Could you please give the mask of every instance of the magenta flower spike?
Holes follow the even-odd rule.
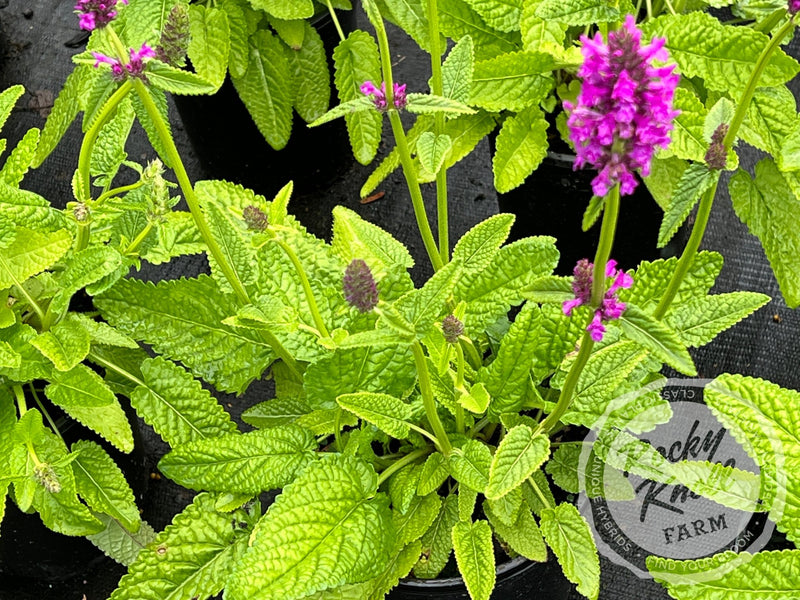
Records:
[[[386,97],[386,89],[385,82],[382,82],[380,88],[376,87],[374,83],[370,81],[366,81],[361,85],[360,89],[363,94],[370,97],[378,110],[384,113],[388,108],[388,101]],[[393,83],[393,89],[394,105],[396,109],[401,110],[407,105],[406,84]]]
[[[791,17],[800,12],[800,0],[789,0],[788,5],[788,11]]]
[[[105,26],[116,18],[117,14],[116,8],[118,0],[77,0],[74,10],[79,16],[79,22],[80,28],[89,31]],[[121,0],[122,4],[127,4],[129,0]]]
[[[606,264],[606,277],[612,279],[600,305],[595,311],[592,322],[586,328],[595,342],[601,341],[606,330],[604,322],[620,318],[627,306],[617,298],[618,289],[630,288],[633,283],[633,278],[623,271],[616,269],[617,264],[615,260],[609,260]],[[562,306],[563,312],[570,317],[573,311],[578,305],[591,305],[591,296],[594,265],[586,259],[581,259],[576,265],[573,272],[574,276],[572,285],[575,298],[565,301]]]
[[[116,81],[122,81],[129,76],[138,78],[146,81],[146,75],[144,74],[145,64],[145,60],[156,57],[156,53],[149,45],[143,44],[140,50],[130,49],[130,62],[123,64],[116,59],[97,52],[91,52],[95,60],[94,67],[97,68],[102,64],[107,64],[111,66],[112,76]]]
[[[575,170],[588,164],[599,171],[591,183],[596,196],[604,196],[618,183],[622,195],[632,194],[638,183],[633,171],[639,171],[645,176],[649,174],[650,165],[655,149],[669,146],[673,120],[680,113],[673,109],[673,96],[680,77],[673,73],[675,65],[655,66],[654,61],[665,61],[669,58],[663,38],[656,38],[649,45],[641,46],[641,31],[636,28],[634,17],[629,15],[621,29],[609,33],[607,45],[599,32],[592,39],[582,35],[584,62],[577,74],[584,81],[576,104],[565,102],[571,139],[576,149]]]
[[[363,259],[353,259],[346,269],[343,279],[343,289],[346,301],[352,306],[356,308],[363,313],[369,312],[378,304],[379,296],[376,283],[369,267]]]

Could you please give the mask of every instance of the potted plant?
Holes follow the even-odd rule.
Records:
[[[381,598],[408,573],[435,578],[452,554],[473,599],[488,599],[497,581],[493,538],[512,554],[543,562],[551,552],[582,595],[597,599],[600,586],[598,553],[588,525],[575,506],[556,497],[553,484],[576,492],[577,457],[561,437],[567,425],[593,426],[619,394],[658,380],[663,363],[690,376],[696,372],[687,348],[701,346],[769,300],[756,292],[708,295],[721,266],[720,256],[689,243],[681,258],[644,263],[627,273],[611,260],[620,202],[657,147],[668,143],[676,81],[671,68],[651,63],[665,57],[658,41],[643,43],[632,18],[606,38],[584,39],[583,88],[570,112],[570,126],[584,159],[599,168],[595,190],[602,193],[602,230],[594,261],[580,260],[571,278],[551,275],[559,256],[552,237],[529,237],[504,245],[514,217],[501,213],[475,226],[452,248],[435,241],[420,201],[418,173],[398,111],[442,116],[472,112],[443,86],[443,94],[413,94],[393,80],[387,37],[377,4],[362,2],[376,31],[382,79],[360,82],[362,95],[331,110],[320,122],[349,114],[389,118],[434,275],[417,289],[406,272],[413,262],[405,248],[384,231],[342,207],[335,209],[332,243],[311,236],[287,211],[291,183],[270,201],[232,182],[188,180],[153,91],[202,87],[202,77],[161,63],[147,48],[126,48],[109,20],[96,36],[117,51],[91,55],[97,71],[114,85],[89,127],[75,179],[74,244],[84,248],[157,262],[181,253],[206,252],[212,274],[153,284],[114,274],[92,302],[109,325],[152,349],[152,354],[124,346],[107,355],[97,354],[92,339],[86,357],[173,449],[160,462],[161,473],[201,494],[142,550],[119,557],[132,564],[112,598],[209,597],[224,589],[226,598]],[[797,443],[791,416],[800,404],[797,393],[739,375],[718,378],[711,407],[751,443],[745,445],[763,470],[763,483],[730,466],[692,461],[671,462],[628,430],[633,418],[639,432],[669,417],[669,402],[655,393],[627,406],[600,433],[593,452],[615,469],[680,482],[722,503],[758,498],[795,542],[795,475],[774,465],[773,442],[794,456]],[[123,143],[128,131],[116,121],[138,114],[150,127],[175,173],[189,212],[175,211],[163,178],[155,202],[136,194],[146,183],[114,188],[108,171],[95,172],[108,191],[92,193],[92,159],[104,159],[108,142]],[[711,566],[731,566],[717,580],[732,590],[796,589],[796,550],[747,557],[723,555]],[[713,143],[696,168],[716,182],[750,100],[745,96],[730,115],[720,110],[707,120]],[[201,381],[220,391],[242,392],[269,369],[277,396],[248,410],[245,418],[256,430],[241,433]],[[22,410],[5,400],[2,440],[12,440],[12,452],[33,456],[49,437],[22,438],[38,409]],[[602,118],[635,108],[637,125],[654,135],[649,145],[633,144],[616,128],[610,141],[599,135]],[[417,141],[419,166],[438,178],[449,142],[434,133]],[[675,594],[685,594],[697,564],[651,563]],[[53,495],[34,471],[3,467],[13,486]],[[14,325],[39,302],[33,296],[14,306]],[[736,422],[772,422],[772,438],[753,427],[735,428]],[[13,352],[32,352],[28,340],[3,339]],[[116,555],[110,530],[93,537],[99,545]],[[9,230],[20,232],[31,216],[14,212]],[[269,507],[259,501],[263,491],[283,490]],[[441,82],[458,80],[453,63],[442,68]],[[610,162],[614,145],[625,145],[624,163]],[[57,122],[70,112],[63,101],[50,118]],[[59,466],[67,474],[76,458],[70,452]],[[691,240],[702,237],[706,222],[697,220]],[[108,7],[87,6],[84,12],[102,16]],[[715,485],[721,472],[736,488]],[[771,582],[755,575],[782,569]],[[747,87],[754,90],[761,74],[755,70]],[[446,192],[439,218],[446,223]],[[507,311],[522,304],[512,323]],[[634,80],[619,96],[618,83]],[[775,45],[762,51],[765,65]]]

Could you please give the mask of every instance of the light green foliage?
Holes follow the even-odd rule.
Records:
[[[36,379],[43,379],[48,377],[52,368],[51,363],[37,350],[28,342],[36,336],[35,330],[27,324],[16,323],[0,330],[0,341],[8,344],[12,353],[18,355],[20,360],[14,360],[15,365],[0,368],[0,375],[7,377],[10,381],[21,382],[26,382]]]
[[[126,98],[119,105],[113,116],[100,132],[91,153],[90,166],[90,176],[100,175],[94,181],[94,185],[101,186],[110,185],[121,165],[128,157],[125,148],[135,117],[135,113],[130,99]]]
[[[36,194],[25,190],[21,190],[7,184],[0,182],[0,212],[3,216],[3,220],[38,231],[48,231],[52,232],[64,227],[66,223],[63,213],[53,208],[47,200]],[[7,247],[9,241],[2,244]]]
[[[311,412],[310,408],[303,400],[294,398],[274,398],[251,407],[243,412],[242,418],[244,422],[260,429],[264,429],[292,423]]]
[[[349,101],[341,103],[323,114],[309,125],[311,127],[317,127],[324,124],[339,118],[364,112],[375,112],[375,106],[372,100],[366,96],[361,96]]]
[[[121,13],[119,18],[122,23],[122,35],[126,43],[132,47],[139,47],[146,42],[153,46],[158,42],[160,33],[167,20],[170,11],[175,4],[189,5],[187,0],[146,0],[130,0],[129,4]]]
[[[678,183],[668,208],[665,212],[659,232],[657,246],[662,249],[672,238],[686,219],[701,196],[708,190],[715,185],[719,178],[719,171],[710,171],[705,165],[698,163],[693,163],[686,169]]]
[[[162,473],[185,487],[197,490],[222,491],[256,495],[262,492],[285,486],[304,468],[315,459],[315,438],[310,431],[294,425],[285,425],[243,434],[228,434],[220,437],[200,439],[179,445],[161,459],[158,466]]]
[[[386,394],[361,392],[362,393],[346,394],[337,397],[336,402],[344,409],[379,428],[393,438],[402,439],[407,438],[409,434],[408,422],[412,416],[411,406],[396,398]]]
[[[700,347],[710,342],[721,332],[727,329],[740,321],[768,302],[770,298],[763,294],[752,292],[733,292],[731,293],[700,297],[676,308],[666,319],[667,324],[675,330],[683,343],[690,347]]]
[[[85,537],[112,559],[125,566],[130,566],[138,556],[142,549],[155,540],[156,534],[152,527],[142,520],[138,532],[133,534],[120,524],[116,519],[104,514],[95,515],[106,526],[103,530]]]
[[[12,186],[18,186],[29,169],[34,158],[40,135],[40,131],[36,127],[28,130],[6,160],[2,170],[0,170],[0,181]]]
[[[755,181],[745,171],[739,170],[730,178],[729,189],[734,209],[739,217],[760,240],[788,306],[795,309],[800,303],[800,274],[796,258],[800,249],[800,181],[794,173],[781,173],[772,159],[765,158],[755,166]]]
[[[149,142],[156,151],[161,161],[168,167],[173,167],[154,123],[137,93],[130,96],[137,119],[147,134]],[[163,122],[166,126],[171,136],[171,126],[168,114],[168,105],[165,93],[160,89],[153,86],[148,86],[147,91],[157,108]]]
[[[304,41],[306,30],[304,26],[307,22],[301,19],[286,20],[268,16],[268,20],[270,25],[275,31],[281,39],[290,49],[295,50],[302,48]]]
[[[446,480],[450,472],[448,460],[440,452],[435,452],[428,457],[421,470],[417,488],[417,495],[424,496],[436,491]]]
[[[213,279],[204,275],[197,278],[161,282],[157,285],[131,280],[120,280],[114,287],[95,298],[95,304],[109,322],[136,339],[148,342],[162,355],[182,362],[195,374],[207,380],[221,391],[242,392],[252,380],[260,377],[273,357],[271,349],[255,332],[242,328],[233,328],[221,324],[225,318],[236,313],[238,309],[234,297],[220,293]]]
[[[20,97],[26,92],[22,85],[13,85],[0,93],[0,129],[3,127]]]
[[[342,206],[338,206],[333,209],[333,233],[332,250],[348,263],[357,257],[364,260],[378,279],[382,273],[397,267],[404,269],[412,268],[414,261],[405,246],[381,228],[363,219],[355,212]]]
[[[95,74],[93,68],[88,65],[78,65],[68,76],[57,97],[43,129],[32,165],[34,167],[40,166],[58,143],[77,115],[80,109],[80,98],[83,93],[86,82]]]
[[[408,510],[412,502],[416,496],[416,492],[423,465],[408,465],[393,475],[389,481],[388,490],[389,496],[394,510],[404,513]]]
[[[784,550],[780,551],[763,551],[756,554],[727,552],[715,556],[711,559],[679,561],[652,556],[647,558],[647,566],[654,579],[668,588],[670,595],[678,600],[715,600],[723,598],[734,598],[745,600],[789,599],[795,597],[800,586],[800,550]],[[708,576],[708,570],[713,570],[719,577]]]
[[[57,262],[67,251],[72,243],[72,238],[68,231],[62,230],[51,233],[40,233],[31,229],[20,227],[17,231],[16,237],[9,246],[5,248],[0,256],[0,289],[21,284],[29,278],[47,269]]]
[[[508,526],[512,526],[515,522],[523,505],[523,496],[521,488],[517,487],[510,492],[499,498],[494,500],[488,499],[487,503],[497,518]]]
[[[550,445],[548,437],[542,434],[534,435],[533,431],[526,425],[519,425],[509,430],[498,447],[491,465],[488,484],[484,493],[488,500],[497,500],[517,488],[535,471],[546,461],[550,453]]]
[[[110,326],[106,323],[101,321],[97,321],[82,313],[70,313],[66,316],[66,320],[73,321],[79,324],[89,335],[92,343],[125,348],[134,349],[138,349],[138,344],[128,336]]]
[[[547,560],[548,553],[542,534],[530,510],[526,507],[519,511],[516,521],[510,527],[494,515],[488,502],[482,506],[494,530],[509,546],[515,552],[533,561],[542,562]]]
[[[428,531],[439,514],[443,503],[442,498],[435,494],[431,494],[424,496],[414,496],[406,512],[393,511],[392,515],[396,538],[396,543],[401,546],[420,538]]]
[[[585,442],[564,443],[555,451],[551,460],[547,462],[546,470],[551,476],[555,484],[567,491],[572,493],[587,492],[592,497],[603,497],[610,500],[632,501],[636,496],[636,492],[626,476],[622,472],[604,465],[599,465],[602,470],[602,485],[586,490],[584,473],[591,469],[595,462],[601,460]],[[583,458],[585,463],[581,461],[583,452],[587,453]]]
[[[431,132],[424,132],[420,137],[417,143],[417,155],[424,171],[430,177],[434,177],[439,172],[445,161],[452,145],[452,140],[446,135],[437,135]]]
[[[507,32],[518,31],[523,4],[523,0],[467,0],[467,2],[483,19],[487,25],[500,31]]]
[[[249,38],[250,49],[248,67],[243,77],[232,76],[232,80],[239,95],[266,141],[276,150],[282,149],[288,142],[292,125],[292,112],[291,69],[282,45],[279,39],[266,30],[260,29]]]
[[[253,520],[251,516],[240,510],[233,515],[216,511],[214,507],[215,496],[201,493],[149,545],[141,550],[128,572],[120,581],[118,589],[111,595],[110,600],[174,600],[194,598],[208,598],[220,592],[225,585],[228,574],[246,550]]]
[[[760,475],[756,473],[706,461],[682,461],[671,465],[671,470],[677,480],[696,494],[714,501],[724,506],[751,513],[768,510],[765,506],[760,503],[759,495],[761,486]]]
[[[312,0],[249,0],[250,4],[256,9],[263,10],[272,15],[278,18],[285,19],[303,19],[313,16],[314,12],[314,8]]]
[[[599,560],[596,547],[589,526],[574,505],[563,503],[553,509],[547,508],[542,512],[540,527],[546,541],[556,556],[567,578],[577,585],[577,590],[591,600],[597,600],[599,593],[600,577]]]
[[[91,340],[89,335],[77,321],[71,320],[65,320],[58,323],[50,330],[40,334],[29,343],[35,347],[54,364],[59,371],[69,371],[81,362],[89,353]]]
[[[476,63],[474,71],[472,92],[470,103],[491,111],[511,110],[520,111],[541,101],[552,89],[553,81],[551,72],[553,68],[553,59],[548,55],[536,52],[514,52]]]
[[[431,94],[409,93],[407,96],[407,101],[406,110],[411,113],[424,114],[444,113],[450,115],[474,114],[476,112],[467,105],[452,99]]]
[[[428,23],[428,0],[379,0],[378,3],[382,17],[396,24],[409,34],[422,49],[429,53],[431,52],[431,41]],[[445,45],[444,40],[439,40],[439,48],[444,51]]]
[[[453,477],[463,485],[468,487],[477,492],[482,493],[486,490],[489,480],[490,469],[492,462],[492,455],[488,446],[476,440],[469,440],[461,449],[456,451],[451,455],[450,466]]]
[[[741,92],[747,84],[757,59],[769,40],[766,35],[752,29],[743,30],[735,27],[722,25],[717,18],[703,12],[692,12],[682,15],[666,15],[645,23],[642,27],[645,37],[667,37],[667,47],[671,57],[678,65],[681,74],[687,77],[701,77],[708,89],[735,94]],[[800,69],[796,61],[777,48],[758,81],[760,85],[769,87],[782,84],[794,77]]]
[[[693,92],[680,87],[675,90],[674,108],[681,111],[674,121],[674,129],[670,135],[671,140],[668,149],[662,154],[703,163],[710,139],[706,139],[704,125],[708,111]]]
[[[439,513],[421,539],[421,547],[422,555],[414,567],[414,576],[425,579],[433,578],[439,575],[444,568],[448,560],[453,546],[452,537],[452,528],[459,521],[458,508],[458,497],[452,493],[446,497],[442,503]]]
[[[495,585],[495,562],[492,541],[492,532],[488,522],[480,520],[473,523],[461,522],[455,524],[452,531],[453,544],[457,563],[472,600],[488,600]]]
[[[609,22],[621,20],[621,14],[618,8],[601,0],[545,0],[539,4],[534,13],[536,17],[544,20],[557,22],[572,26],[583,26],[600,22]]]
[[[428,334],[436,321],[443,315],[448,300],[457,282],[461,269],[460,263],[454,259],[430,278],[421,288],[410,291],[394,303],[394,308],[410,323],[418,338],[422,338]]]
[[[444,163],[445,168],[450,168],[470,153],[476,146],[496,125],[492,116],[484,111],[480,111],[475,114],[460,115],[445,122],[444,132],[451,140],[451,147]],[[433,177],[428,178],[425,173],[420,173],[421,182],[433,181]]]
[[[164,216],[164,220],[157,224],[157,230],[156,239],[153,244],[140,249],[142,258],[152,264],[161,264],[175,257],[192,254],[199,254],[205,250],[205,246],[189,212],[173,211]]]
[[[338,44],[333,54],[335,68],[334,79],[341,103],[363,97],[359,87],[366,81],[379,82],[381,78],[380,60],[376,43],[368,33],[357,30],[349,34],[346,40]],[[362,164],[369,164],[375,156],[381,139],[382,115],[376,111],[366,111],[345,116],[351,144],[356,159]]]
[[[547,151],[547,123],[541,110],[534,105],[506,119],[497,138],[493,165],[495,188],[501,193],[505,193],[519,186],[539,166]]]
[[[295,89],[293,104],[298,113],[305,121],[309,123],[315,120],[325,113],[329,106],[331,93],[330,78],[325,50],[321,37],[313,27],[306,21],[302,21],[300,27],[304,34],[302,46],[298,48],[291,48],[289,52],[289,64],[292,71]]]
[[[518,33],[504,33],[488,26],[477,12],[466,2],[462,0],[439,0],[440,31],[453,40],[459,41],[469,35],[474,43],[476,60],[486,60],[504,53],[516,51],[520,48],[520,37]]]
[[[249,63],[249,55],[250,49],[248,41],[249,32],[248,25],[248,21],[245,15],[243,8],[237,0],[221,0],[220,4],[227,16],[230,35],[230,46],[228,59],[229,63],[228,67],[232,77],[244,77]]]
[[[118,85],[108,74],[101,74],[98,72],[91,83],[91,87],[86,95],[82,100],[84,104],[82,106],[84,113],[82,121],[82,129],[85,133],[96,121],[107,101]]]
[[[643,178],[648,190],[661,208],[666,211],[671,203],[674,191],[683,174],[688,167],[688,162],[673,156],[666,158],[662,158],[656,155],[651,162],[651,171],[648,177]]]
[[[520,27],[523,45],[523,49],[527,51],[533,51],[546,52],[558,56],[563,52],[565,35],[568,26],[559,22],[538,18],[535,13],[540,3],[536,0],[524,0],[522,12],[520,19]]]
[[[214,91],[218,90],[224,81],[227,70],[231,36],[226,11],[212,6],[195,5],[189,6],[190,32],[190,39],[188,49],[188,56],[197,74],[208,81],[214,87]]]
[[[756,90],[747,110],[745,119],[740,130],[740,136],[748,143],[769,153],[777,160],[783,155],[782,148],[784,141],[790,138],[792,133],[800,124],[800,119],[797,113],[796,102],[792,93],[784,85],[774,87],[761,87]]]
[[[148,67],[147,72],[148,79],[154,87],[177,95],[202,95],[214,93],[217,88],[214,84],[195,74],[154,60]]]
[[[462,273],[478,272],[487,267],[498,252],[500,247],[508,237],[515,218],[512,214],[499,214],[491,217],[473,227],[459,239],[453,251],[453,259],[462,261]]]
[[[128,453],[133,450],[133,437],[129,422],[114,394],[96,373],[84,365],[80,364],[66,372],[53,371],[50,379],[51,383],[44,390],[47,397],[71,416],[91,429],[122,451]]]
[[[257,600],[278,597],[288,600],[302,598],[315,592],[369,579],[380,574],[389,557],[388,551],[394,538],[390,512],[383,494],[376,495],[377,477],[370,468],[352,457],[331,456],[311,464],[285,489],[258,524],[251,540],[251,546],[236,566],[226,586],[226,600]]]
[[[452,49],[442,64],[443,95],[447,97],[462,103],[467,103],[469,100],[474,68],[474,45],[471,36],[463,36]]]
[[[87,248],[68,257],[66,261],[64,270],[58,274],[58,283],[59,289],[51,302],[50,311],[57,315],[68,308],[70,298],[81,289],[117,271],[123,264],[122,255],[115,249],[109,246],[102,245]]]
[[[542,305],[541,310],[541,317],[539,321],[539,329],[536,346],[534,350],[533,372],[537,382],[552,373],[568,353],[573,351],[579,338],[583,334],[584,326],[579,319],[573,318],[564,314],[559,301],[557,305]]]
[[[782,171],[795,171],[800,170],[800,122],[796,127],[788,134],[781,144],[780,151],[778,157],[778,162],[779,166]]]
[[[459,487],[458,494],[458,508],[459,520],[463,522],[471,522],[475,508],[478,494],[478,492],[465,485]]]
[[[82,440],[72,445],[72,453],[77,455],[72,465],[77,492],[94,511],[107,514],[122,523],[128,531],[135,533],[139,530],[141,519],[135,503],[134,495],[120,469],[102,447],[92,441]]]
[[[147,358],[141,365],[142,379],[130,395],[132,405],[148,424],[168,443],[173,447],[190,441],[216,437],[236,431],[236,427],[228,415],[207,390],[184,369],[162,357]]]
[[[681,342],[675,331],[646,312],[633,305],[627,305],[625,312],[619,320],[620,326],[627,337],[650,351],[658,358],[682,373],[692,376],[698,373],[686,348]]]

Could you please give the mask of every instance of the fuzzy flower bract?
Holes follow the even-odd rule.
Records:
[[[366,81],[361,85],[360,89],[362,93],[371,98],[375,106],[379,111],[384,112],[388,109],[388,101],[386,97],[386,85],[383,81],[379,89],[372,81]],[[393,83],[393,101],[395,109],[402,110],[407,105],[406,84]]]
[[[606,329],[603,323],[612,320],[619,319],[625,310],[626,305],[618,299],[617,294],[619,289],[632,287],[633,279],[630,275],[616,268],[617,264],[615,260],[609,260],[606,264],[605,276],[613,281],[606,291],[599,307],[595,309],[594,316],[587,329],[594,341],[598,342],[602,340]],[[565,301],[562,306],[564,314],[571,316],[573,309],[581,305],[590,305],[591,301],[594,265],[586,259],[581,259],[574,268],[572,285],[575,298]]]
[[[127,76],[139,78],[146,81],[146,77],[144,73],[145,65],[145,60],[153,58],[157,55],[154,50],[146,44],[143,44],[140,50],[130,49],[130,61],[124,64],[112,57],[107,56],[97,52],[91,52],[95,60],[94,67],[96,68],[103,64],[108,64],[111,68],[113,78],[118,81],[123,81]]]

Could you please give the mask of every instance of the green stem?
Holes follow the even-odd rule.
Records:
[[[139,386],[148,387],[146,383],[142,380],[123,368],[100,357],[94,352],[90,352],[88,355],[89,360],[109,370],[111,370],[124,377],[133,383]]]
[[[693,264],[706,230],[718,183],[718,179],[706,192],[702,197],[689,241],[684,249],[675,271],[671,278],[667,288],[656,309],[654,315],[658,320],[664,317],[675,297],[687,273]],[[732,148],[760,79],[772,55],[786,35],[794,29],[794,20],[790,18],[780,29],[763,50],[757,61],[744,92],[738,103],[728,131],[723,141],[726,150]]]
[[[554,508],[550,501],[545,496],[533,478],[529,477],[526,481],[529,483],[539,499],[546,508]]]
[[[449,456],[452,450],[452,447],[446,432],[438,415],[436,404],[432,389],[430,378],[424,353],[419,341],[415,341],[411,347],[413,352],[424,406],[427,418],[432,428],[437,441],[437,445],[445,456]]]
[[[29,388],[34,399],[39,409],[44,416],[54,433],[64,442],[64,439],[54,421],[49,413],[45,408],[34,388],[33,384],[29,383]]]
[[[432,448],[428,447],[413,451],[388,467],[381,473],[378,479],[378,486],[382,485],[389,477],[407,465],[430,453],[431,449]]]
[[[459,337],[459,343],[462,347],[467,349],[467,354],[472,367],[476,370],[482,366],[482,358],[480,354],[472,341],[464,336]]]
[[[27,291],[22,284],[14,275],[14,271],[3,258],[2,254],[0,254],[0,264],[4,269],[6,273],[9,273],[13,283],[13,285],[25,299],[29,306],[32,308],[39,318],[41,323],[44,324],[45,320],[45,312],[32,296]]]
[[[346,37],[340,24],[338,18],[330,0],[326,0],[327,7],[329,11],[330,15],[335,26],[341,41],[345,41]]]
[[[439,443],[438,442],[437,438],[432,434],[423,428],[413,424],[408,423],[409,428],[414,431],[420,434],[424,437],[435,443]]]
[[[473,426],[466,434],[468,438],[472,438],[484,428],[490,422],[488,417],[484,417]]]
[[[140,180],[135,183],[128,185],[115,188],[102,193],[93,203],[93,208],[98,206],[110,198],[135,190],[144,185],[144,181]]]
[[[321,336],[325,338],[331,337],[323,320],[317,304],[309,281],[302,264],[293,249],[285,242],[279,238],[275,237],[272,239],[277,243],[290,259],[299,277],[316,326]]]
[[[334,434],[335,440],[336,450],[341,453],[344,448],[341,438],[341,423],[342,409],[338,408],[335,414],[334,427]]]
[[[447,181],[447,169],[444,163],[436,176],[438,236],[439,242],[439,251],[442,262],[446,264],[450,261],[449,246],[448,192]],[[437,0],[428,0],[428,20],[431,56],[432,90],[433,94],[440,96],[444,95],[441,56],[438,5]],[[443,113],[436,113],[434,123],[434,131],[437,136],[443,135],[445,122]]]
[[[154,226],[152,221],[148,221],[147,225],[143,229],[137,236],[128,246],[124,251],[123,254],[127,256],[131,254],[137,250],[140,245],[144,240],[149,235],[152,230]]]
[[[14,384],[12,387],[16,400],[18,408],[20,418],[28,411],[27,406],[24,395],[24,392],[20,384]]]
[[[457,363],[457,369],[455,390],[464,389],[465,356],[461,347],[460,344],[455,344]],[[456,408],[456,431],[461,434],[463,434],[465,429],[465,417],[464,410],[460,403],[457,400],[455,410]]]

